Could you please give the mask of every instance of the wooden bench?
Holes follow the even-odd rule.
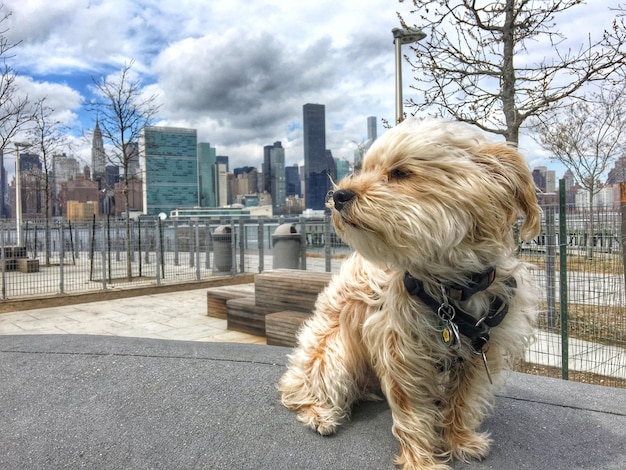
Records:
[[[227,315],[227,329],[259,336],[265,336],[266,332],[265,318],[267,314],[272,313],[273,310],[262,307],[255,304],[254,296],[237,298],[226,301]]]
[[[302,324],[312,313],[319,294],[328,284],[333,274],[324,272],[313,272],[289,269],[278,269],[254,275],[254,284],[244,284],[211,288],[207,290],[207,307],[209,316],[227,319],[227,329],[267,337],[267,344],[290,346],[294,346],[296,342],[296,334]]]
[[[287,311],[299,311],[309,313],[313,311],[316,300],[319,294],[328,284],[332,276],[332,273],[284,269],[278,269],[255,275],[255,297],[257,305],[269,308],[274,312]]]
[[[225,286],[209,288],[207,291],[207,316],[223,319],[227,319],[227,308],[226,303],[228,300],[246,297],[254,297],[254,283],[248,283],[246,284],[242,284]]]
[[[297,344],[296,336],[303,323],[311,317],[311,313],[307,313],[295,311],[282,311],[267,315],[265,318],[265,332],[268,345],[293,347]]]

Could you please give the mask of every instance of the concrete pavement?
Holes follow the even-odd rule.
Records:
[[[41,334],[74,334],[105,335],[177,340],[248,343],[265,344],[265,338],[227,330],[226,320],[218,319],[207,316],[206,288],[138,296],[127,298],[4,313],[0,313],[0,335]]]
[[[254,469],[380,470],[393,468],[391,461],[399,446],[391,434],[392,415],[385,401],[358,404],[350,420],[332,437],[322,437],[298,423],[294,414],[281,406],[275,385],[285,369],[287,348],[246,344],[162,340],[90,335],[1,335],[0,340],[0,468],[5,469]],[[514,373],[509,375],[506,388],[498,393],[494,410],[482,427],[493,439],[492,453],[482,462],[454,463],[454,470],[533,470],[624,469],[626,461],[626,395],[623,390]]]

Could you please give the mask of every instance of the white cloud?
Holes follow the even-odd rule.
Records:
[[[168,0],[68,0],[60,2],[37,0],[4,0],[5,10],[14,12],[5,25],[9,41],[23,41],[16,49],[12,64],[25,80],[22,84],[31,97],[47,96],[47,102],[66,123],[75,125],[77,136],[85,129],[92,129],[95,118],[80,108],[81,98],[90,99],[90,78],[116,73],[124,62],[135,59],[134,71],[140,74],[148,94],[157,94],[162,105],[157,124],[198,128],[199,138],[217,147],[217,153],[231,156],[231,166],[251,165],[260,166],[263,146],[281,140],[286,149],[287,163],[302,162],[302,106],[308,102],[326,104],[327,145],[336,157],[351,158],[357,143],[366,137],[366,116],[375,115],[379,120],[379,135],[384,131],[380,118],[394,119],[394,51],[391,29],[399,24],[396,12],[401,11],[407,21],[419,23],[419,17],[408,12],[415,7],[411,1],[371,0],[288,2],[281,0],[242,1]],[[573,11],[578,13],[559,28],[565,33],[575,35],[606,20],[609,2],[591,0]],[[417,97],[419,92],[411,88],[413,72],[403,63],[404,98]],[[89,141],[77,137],[78,152],[87,156]],[[533,145],[530,159],[540,154]]]

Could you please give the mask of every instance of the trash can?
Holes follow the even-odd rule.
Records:
[[[232,269],[232,243],[231,239],[232,235],[232,231],[230,226],[220,225],[215,230],[212,236],[213,240],[214,262],[214,267],[221,272],[230,272]]]
[[[297,232],[295,224],[286,224],[279,225],[272,236],[273,260],[273,269],[285,268],[290,269],[299,269],[300,265],[301,239],[300,234]]]

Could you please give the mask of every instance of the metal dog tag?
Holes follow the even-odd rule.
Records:
[[[447,320],[444,324],[442,331],[442,338],[445,344],[449,346],[454,346],[460,344],[460,338],[457,325],[454,323]]]

